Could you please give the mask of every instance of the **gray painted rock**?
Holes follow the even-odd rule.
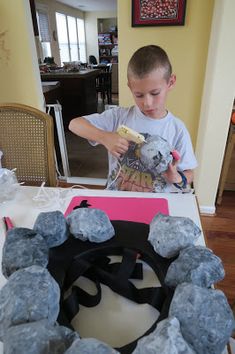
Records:
[[[176,317],[170,317],[158,323],[157,328],[153,332],[139,340],[136,348],[133,352],[133,354],[153,354],[157,353],[166,354],[195,354],[195,352],[188,344],[184,339],[181,333],[180,328],[180,323]]]
[[[90,208],[78,208],[71,213],[67,217],[67,222],[69,226],[71,234],[75,237],[83,241],[89,240],[90,242],[94,242],[98,243],[106,241],[113,237],[115,235],[115,231],[106,213],[100,209]]]
[[[0,291],[0,340],[2,340],[5,332],[8,327],[28,322],[38,321],[46,318],[50,324],[54,324],[57,318],[59,311],[60,290],[58,285],[47,269],[37,266],[32,266],[17,271],[10,276],[8,282],[4,285]]]
[[[165,280],[166,284],[171,287],[175,287],[179,284],[184,282],[191,283],[203,287],[209,287],[224,278],[225,274],[221,259],[214,254],[211,250],[205,247],[201,246],[190,246],[180,251],[179,257],[169,266]]]
[[[61,326],[53,326],[42,320],[42,321],[33,322],[22,324],[8,328],[4,337],[4,354],[63,354],[70,346],[75,339],[80,337],[78,334],[65,327]]]
[[[140,160],[145,167],[145,168],[149,169],[157,174],[159,174],[167,170],[168,168],[169,163],[171,163],[173,159],[171,153],[171,147],[167,141],[161,137],[157,135],[153,135],[153,136],[146,138],[146,143],[141,146],[140,151]]]
[[[117,354],[119,353],[107,344],[100,341],[94,338],[85,338],[80,340],[75,340],[71,347],[64,353],[67,354],[96,354],[94,353],[101,354]]]
[[[33,265],[37,265],[42,267],[46,267],[48,263],[48,247],[43,237],[36,232],[30,229],[24,228],[13,228],[7,232],[7,236],[3,247],[2,262],[2,271],[3,275],[7,278],[14,272],[20,269]]]
[[[160,213],[153,218],[150,224],[150,230],[148,240],[152,245],[154,249],[157,253],[163,257],[170,258],[176,256],[180,250],[188,246],[192,245],[201,233],[200,229],[190,218],[186,217],[167,216]]]
[[[35,222],[34,226],[34,230],[40,234],[44,237],[48,245],[48,247],[55,247],[60,245],[66,241],[68,237],[69,233],[68,230],[68,226],[66,222],[66,219],[61,211],[54,211],[52,212],[41,212],[38,216]]]
[[[169,310],[169,316],[176,316],[180,322],[182,335],[198,354],[221,354],[232,333],[235,324],[233,314],[225,296],[222,291],[218,290],[203,288],[190,283],[184,283],[177,286]]]

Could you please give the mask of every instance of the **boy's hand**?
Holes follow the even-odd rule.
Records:
[[[104,136],[103,143],[103,144],[110,153],[115,157],[119,159],[121,156],[127,152],[129,145],[129,141],[124,138],[122,138],[119,134],[111,132],[106,132]]]
[[[182,178],[180,174],[179,174],[177,170],[177,166],[180,160],[180,156],[177,150],[173,150],[175,151],[172,151],[173,161],[168,165],[168,169],[167,170],[163,175],[167,180],[168,182],[173,184],[174,183],[180,183],[182,182]]]

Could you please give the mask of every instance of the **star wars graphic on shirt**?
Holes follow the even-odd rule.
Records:
[[[167,182],[161,174],[157,174],[154,170],[147,169],[143,164],[140,159],[140,151],[141,145],[131,142],[128,150],[126,154],[119,160],[119,164],[117,164],[116,168],[112,170],[110,177],[108,181],[107,188],[113,190],[148,192],[164,192],[167,186]],[[150,135],[146,134],[143,134],[146,138]]]

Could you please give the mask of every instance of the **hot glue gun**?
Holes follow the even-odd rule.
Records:
[[[147,141],[145,141],[145,137],[141,134],[124,125],[120,125],[117,130],[117,133],[122,137],[130,141],[134,142],[138,144],[142,144],[142,143]]]

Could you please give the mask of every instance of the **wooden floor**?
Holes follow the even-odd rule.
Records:
[[[87,140],[77,136],[66,129],[65,134],[69,162],[71,175],[73,177],[105,178],[107,178],[108,172],[108,156],[106,148],[102,145],[99,145],[94,148],[89,144]],[[105,107],[100,97],[99,96],[98,103],[98,112],[100,113],[104,111]],[[112,94],[112,105],[118,105],[118,94]],[[105,100],[105,104],[107,103]]]
[[[235,192],[231,192],[225,191],[223,194],[222,204],[216,207],[216,216],[201,216],[201,220],[205,237],[206,239],[207,247],[213,250],[214,253],[221,258],[225,269],[225,279],[217,284],[216,287],[222,290],[226,295],[230,305],[235,305]]]

